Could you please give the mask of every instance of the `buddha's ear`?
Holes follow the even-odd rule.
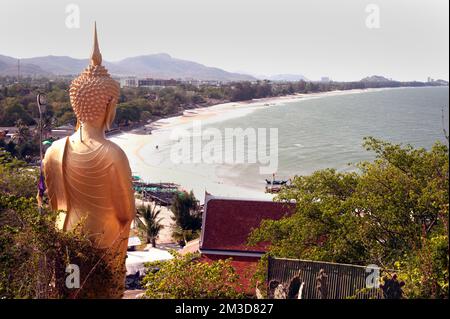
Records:
[[[116,112],[116,102],[114,98],[111,98],[108,103],[106,109],[105,120],[104,127],[108,130],[109,130],[114,120]]]

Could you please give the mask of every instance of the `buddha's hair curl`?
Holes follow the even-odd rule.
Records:
[[[70,86],[70,101],[76,116],[79,121],[84,122],[92,121],[96,120],[105,114],[106,108],[109,103],[117,103],[120,91],[118,82],[112,79],[105,68],[101,65],[93,65],[91,64],[84,70],[82,74],[73,80]]]

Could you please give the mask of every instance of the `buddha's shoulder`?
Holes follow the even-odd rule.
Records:
[[[58,159],[62,157],[65,148],[66,142],[66,138],[62,138],[53,142],[51,146],[46,150],[45,154],[44,161],[51,159]]]
[[[131,170],[128,159],[125,153],[118,145],[113,142],[108,140],[105,144],[108,150],[108,154],[107,158],[110,160],[112,165],[110,167],[115,173],[124,176],[131,177]]]
[[[126,160],[128,163],[128,159],[125,153],[118,145],[113,142],[109,140],[108,139],[105,143],[105,146],[107,146],[108,151],[112,157],[113,156],[115,159],[120,160]]]

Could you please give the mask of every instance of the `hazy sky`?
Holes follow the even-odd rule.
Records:
[[[326,75],[336,80],[358,80],[367,75],[377,74],[400,80],[425,80],[428,76],[449,80],[449,0],[168,0],[72,0],[0,0],[0,54],[18,57],[26,57],[48,55],[66,55],[79,58],[86,58],[90,52],[93,20],[97,20],[100,45],[104,59],[112,61],[131,56],[165,52],[175,57],[222,68],[226,70],[268,75],[282,73],[302,74],[314,80]],[[80,28],[66,28],[66,6],[72,3],[78,5],[80,12]],[[367,28],[367,4],[377,4],[379,9],[379,28]]]

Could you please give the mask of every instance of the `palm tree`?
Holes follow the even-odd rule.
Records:
[[[158,217],[161,212],[160,208],[157,210],[155,205],[152,207],[149,205],[145,206],[141,206],[138,210],[138,215],[143,217],[145,223],[139,222],[140,228],[144,230],[146,234],[147,238],[147,243],[152,243],[152,247],[156,247],[156,240],[160,232],[164,227],[161,223],[162,219]],[[140,221],[139,217],[137,221]]]

